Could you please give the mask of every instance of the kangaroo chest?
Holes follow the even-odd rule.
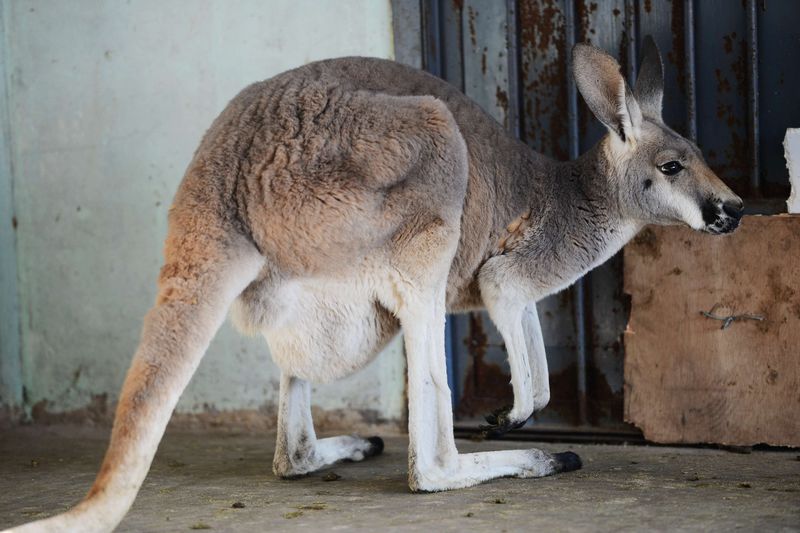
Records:
[[[506,263],[507,281],[515,285],[532,300],[537,300],[562,290],[590,271],[603,263],[620,250],[641,228],[635,223],[619,223],[586,213],[585,216],[578,215],[573,218],[552,216],[538,220],[533,217],[512,222],[507,229],[511,231],[498,242],[498,251]]]

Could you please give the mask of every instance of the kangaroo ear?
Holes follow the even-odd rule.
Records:
[[[663,64],[660,52],[657,45],[651,36],[647,36],[644,41],[641,53],[642,60],[638,77],[636,81],[634,91],[635,97],[641,108],[643,115],[653,120],[661,121],[664,86]]]
[[[638,136],[642,120],[641,110],[632,92],[620,72],[620,67],[616,60],[601,50],[585,44],[575,44],[572,53],[572,70],[578,89],[594,115],[614,134],[624,142],[634,142]]]

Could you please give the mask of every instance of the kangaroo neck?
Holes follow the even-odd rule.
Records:
[[[586,214],[586,216],[578,216],[576,221],[584,221],[590,226],[624,224],[626,219],[620,206],[619,179],[611,174],[615,171],[609,165],[602,141],[573,161],[561,162],[556,183],[552,184],[562,193],[560,199],[566,207],[571,209],[570,213],[575,215]]]
[[[527,175],[529,194],[520,224],[513,220],[506,229],[510,235],[501,241],[500,253],[514,252],[531,277],[537,294],[543,296],[562,289],[612,256],[641,229],[641,224],[623,215],[619,200],[619,180],[612,176],[601,142],[575,161],[544,163],[533,157],[532,173]]]

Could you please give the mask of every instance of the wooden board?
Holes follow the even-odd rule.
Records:
[[[647,440],[666,443],[716,443],[732,445],[770,444],[800,446],[800,216],[744,217],[742,227],[732,235],[717,237],[678,227],[647,227],[625,250],[625,290],[631,297],[631,314],[625,337],[625,419],[641,428]],[[715,314],[726,315],[748,313],[763,316],[764,320],[736,320],[723,330],[723,323],[700,314],[718,304]]]

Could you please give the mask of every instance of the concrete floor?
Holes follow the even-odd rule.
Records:
[[[118,531],[183,531],[208,528],[219,531],[312,530],[403,530],[470,531],[701,530],[800,531],[800,457],[797,452],[758,451],[747,455],[707,449],[631,446],[534,444],[550,451],[573,449],[584,458],[584,470],[547,478],[526,480],[502,479],[473,488],[434,494],[410,494],[406,484],[406,438],[389,438],[384,455],[361,463],[343,464],[298,480],[282,481],[270,474],[273,436],[232,434],[172,432],[165,438],[139,497]],[[73,427],[26,427],[0,432],[0,529],[62,510],[75,503],[90,486],[106,445],[107,431]],[[458,441],[460,451],[529,447],[531,443]],[[341,477],[333,481],[325,480],[332,471]]]

